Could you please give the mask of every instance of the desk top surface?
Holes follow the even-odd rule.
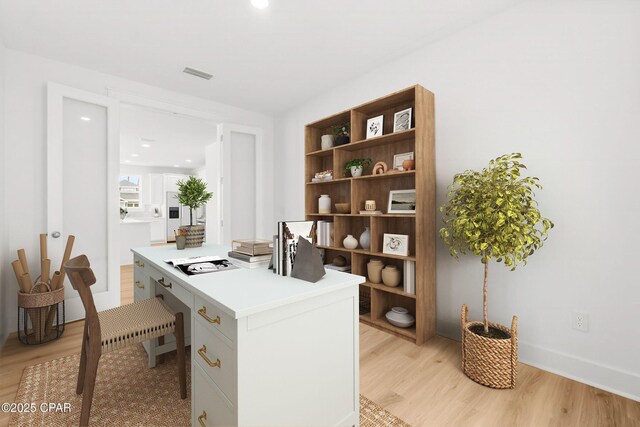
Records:
[[[365,277],[330,270],[326,270],[326,275],[316,283],[312,283],[289,277],[280,276],[265,268],[252,269],[244,268],[198,275],[189,276],[163,261],[170,259],[215,255],[226,259],[229,247],[206,244],[198,248],[190,248],[178,251],[173,245],[136,248],[132,249],[133,253],[143,258],[162,273],[170,276],[191,292],[216,303],[225,311],[236,319],[321,295],[357,286],[365,281]]]

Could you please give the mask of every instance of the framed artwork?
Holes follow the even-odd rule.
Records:
[[[382,115],[375,117],[367,120],[366,133],[366,139],[383,135],[383,120],[384,116]]]
[[[406,152],[408,153],[403,153],[395,155],[394,156],[393,163],[393,167],[394,169],[403,170],[403,169],[402,165],[405,160],[414,160],[414,152]]]
[[[412,108],[408,108],[400,111],[394,114],[394,122],[393,132],[403,131],[407,130],[411,128]]]
[[[409,189],[407,190],[391,190],[389,194],[388,208],[387,213],[390,214],[416,214],[416,189]]]
[[[409,256],[409,235],[389,234],[385,233],[383,236],[383,253],[404,256]]]

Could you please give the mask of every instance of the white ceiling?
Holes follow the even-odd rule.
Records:
[[[121,110],[120,137],[120,164],[132,165],[174,167],[194,169],[205,166],[205,146],[213,143],[216,139],[217,132],[215,123],[197,119],[175,115],[170,113],[143,109],[135,107],[124,106]],[[143,147],[144,143],[150,147]]]
[[[415,48],[443,37],[488,16],[498,13],[521,0],[270,0],[271,5],[266,10],[256,10],[245,0],[0,0],[0,25],[2,39],[7,47],[74,64],[157,86],[259,111],[274,113],[289,108]],[[182,73],[185,65],[215,74],[209,82]]]

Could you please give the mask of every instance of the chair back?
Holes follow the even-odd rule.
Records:
[[[68,276],[73,288],[78,292],[84,307],[86,316],[85,319],[85,328],[88,329],[90,340],[97,339],[97,346],[100,342],[100,325],[98,316],[90,286],[97,282],[86,255],[80,255],[67,261],[64,265],[64,269]]]

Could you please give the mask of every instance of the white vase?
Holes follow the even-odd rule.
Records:
[[[348,235],[343,241],[343,246],[347,249],[353,249],[357,248],[358,244],[358,240],[354,237],[352,235]]]
[[[363,171],[363,167],[361,166],[352,166],[350,169],[352,177],[358,177],[362,175]]]
[[[332,201],[330,196],[325,194],[319,197],[318,204],[318,213],[323,214],[327,214],[331,213],[331,209]]]
[[[370,230],[368,226],[365,226],[365,230],[360,236],[359,240],[360,244],[363,249],[368,250],[370,249]]]
[[[333,147],[334,145],[335,136],[333,135],[328,134],[326,135],[322,135],[321,138],[321,148],[322,150],[326,150]]]

